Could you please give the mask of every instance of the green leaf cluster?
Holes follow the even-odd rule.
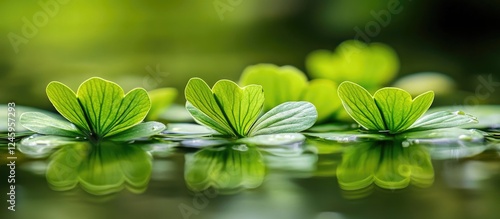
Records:
[[[331,80],[323,79],[316,79],[309,82],[303,72],[292,66],[278,66],[271,64],[258,64],[247,67],[241,75],[239,83],[243,86],[254,84],[261,85],[265,92],[264,111],[267,111],[280,104],[289,101],[307,101],[311,103],[316,107],[318,114],[318,122],[325,121],[338,111],[341,107],[340,99],[332,98],[332,94],[337,93],[337,84]]]
[[[339,85],[338,94],[347,113],[363,128],[370,131],[378,131],[387,132],[393,134],[409,131],[423,130],[454,127],[477,122],[476,118],[460,111],[456,112],[442,111],[422,116],[429,108],[433,102],[434,94],[431,90],[412,99],[411,95],[407,92],[398,88],[388,87],[380,89],[372,96],[368,91],[356,83],[345,81]]]
[[[306,67],[309,73],[312,78],[320,78],[329,79],[337,83],[345,81],[353,81],[359,83],[370,90],[375,90],[391,81],[396,75],[399,69],[399,60],[395,51],[385,44],[377,43],[366,44],[362,42],[354,40],[349,40],[342,43],[332,52],[324,50],[313,51],[306,59]]]
[[[227,80],[220,80],[211,88],[201,78],[191,78],[187,84],[185,90],[186,104],[186,108],[197,122],[213,129],[223,135],[235,137],[249,137],[258,135],[299,132],[309,128],[313,125],[317,118],[317,111],[313,104],[304,101],[292,102],[285,102],[273,108],[259,117],[264,104],[264,92],[262,86],[258,85],[249,85],[244,87],[240,87],[234,82]]]
[[[149,112],[151,104],[148,94],[143,88],[137,88],[132,90],[126,94],[120,86],[112,82],[96,77],[87,80],[80,85],[76,93],[64,84],[56,81],[49,83],[46,89],[47,95],[50,101],[56,109],[66,120],[56,118],[37,112],[27,112],[22,114],[20,120],[22,125],[26,128],[39,134],[83,138],[95,143],[97,143],[105,139],[115,141],[126,141],[138,138],[150,136],[161,132],[165,127],[162,123],[154,122],[141,123]]]

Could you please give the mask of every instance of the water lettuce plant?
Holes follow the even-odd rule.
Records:
[[[54,81],[48,84],[46,91],[48,98],[55,108],[65,119],[53,117],[37,112],[27,112],[22,114],[20,120],[23,127],[39,134],[71,137],[85,139],[94,143],[98,143],[104,140],[119,141],[127,141],[160,133],[165,127],[162,123],[154,122],[142,122],[150,110],[151,102],[147,92],[141,88],[136,88],[125,94],[122,88],[118,85],[112,82],[97,77],[93,77],[83,82],[79,87],[76,93],[68,87],[60,82]]]
[[[312,103],[316,107],[318,114],[317,122],[323,122],[330,118],[341,109],[341,103],[339,99],[331,99],[331,93],[337,93],[337,83],[327,79],[316,79],[309,81],[303,72],[292,66],[278,66],[271,64],[259,64],[248,66],[241,75],[239,83],[243,86],[253,84],[258,84],[262,86],[265,92],[264,111],[267,111],[280,104],[289,101],[307,101]]]
[[[377,89],[391,81],[396,75],[399,69],[399,60],[395,51],[387,45],[380,43],[376,43],[366,44],[362,42],[354,40],[349,40],[342,43],[332,52],[325,50],[321,50],[313,51],[306,59],[306,67],[309,73],[312,78],[320,78],[329,79],[339,84],[344,81],[353,81],[359,83],[370,91]]]
[[[240,87],[235,83],[229,80],[220,80],[216,82],[212,89],[208,86],[206,82],[199,78],[191,78],[187,84],[185,90],[186,104],[186,108],[197,122],[213,129],[223,135],[240,138],[261,135],[299,132],[308,129],[313,125],[317,118],[317,111],[313,104],[304,101],[286,102],[275,107],[259,117],[265,101],[263,88],[259,85],[249,85],[244,87]]]
[[[345,81],[339,85],[338,94],[346,111],[362,128],[369,131],[386,132],[390,134],[395,134],[408,131],[416,131],[443,128],[448,128],[477,122],[476,118],[461,111],[452,112],[450,111],[439,111],[423,116],[433,102],[434,94],[431,90],[422,94],[413,99],[409,93],[401,89],[392,87],[388,87],[380,89],[372,96],[366,89],[359,85],[349,81]]]

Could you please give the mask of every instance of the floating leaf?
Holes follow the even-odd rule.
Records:
[[[457,111],[453,112],[447,111],[441,111],[425,115],[416,121],[409,129],[413,131],[433,129],[453,127],[457,127],[463,125],[474,123],[477,123],[477,119],[473,116],[465,113],[462,111]]]
[[[68,121],[61,118],[55,118],[42,113],[36,112],[26,112],[21,115],[20,120],[24,127],[32,131],[40,134],[53,135],[65,136],[70,137],[74,137],[81,136],[80,130],[76,128],[76,126]]]
[[[304,141],[305,140],[305,136],[301,134],[297,133],[290,133],[288,134],[277,134],[259,135],[257,136],[240,139],[239,142],[240,142],[251,145],[262,146],[284,146],[296,143],[300,143]]]
[[[143,89],[137,88],[125,94],[120,86],[112,82],[96,77],[87,80],[80,85],[76,94],[69,88],[65,85],[59,82],[50,82],[46,89],[49,99],[60,114],[71,122],[70,123],[58,120],[52,117],[46,116],[39,113],[27,113],[23,114],[21,119],[22,125],[31,130],[43,134],[69,136],[76,136],[87,139],[95,143],[97,143],[113,135],[115,140],[129,140],[133,137],[144,137],[148,134],[155,134],[162,131],[160,125],[152,123],[136,127],[146,117],[151,105],[147,92]],[[121,133],[134,127],[131,131]]]
[[[309,128],[315,123],[317,116],[317,112],[313,104],[306,102],[286,102],[275,107],[266,113],[256,121],[249,133],[248,136],[252,136],[269,134],[282,133],[290,133],[299,132]]]
[[[377,91],[373,97],[362,87],[352,82],[345,81],[339,86],[338,93],[346,110],[352,118],[364,128],[371,131],[377,131],[388,132],[391,134],[401,133],[406,131],[445,128],[454,127],[477,122],[475,118],[462,112],[440,112],[421,117],[429,108],[432,103],[434,95],[432,91],[421,94],[412,100],[410,94],[405,91],[398,88],[383,88]]]
[[[157,122],[146,122],[133,126],[133,127],[119,133],[112,136],[109,136],[107,139],[111,141],[129,141],[140,138],[148,137],[153,135],[157,135],[165,129],[165,125],[161,123]]]
[[[235,83],[227,80],[221,80],[217,82],[211,90],[207,84],[201,79],[197,78],[192,78],[188,83],[185,90],[186,100],[186,108],[198,123],[205,125],[223,135],[227,135],[239,138],[264,134],[275,134],[302,131],[312,126],[317,117],[317,113],[315,108],[311,103],[305,102],[286,102],[270,110],[259,119],[257,118],[263,107],[264,97],[261,85],[249,85],[243,88],[238,87]]]

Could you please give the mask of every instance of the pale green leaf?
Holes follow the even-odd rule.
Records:
[[[299,132],[307,129],[311,127],[315,122],[317,118],[317,113],[314,105],[308,102],[299,101],[297,102],[286,102],[277,106],[266,113],[261,117],[257,121],[249,132],[248,136],[252,136],[268,134],[289,133]]]
[[[75,125],[71,123],[66,120],[45,115],[45,114],[37,112],[25,112],[20,117],[20,121],[23,127],[27,129],[40,134],[51,135],[65,136],[70,137],[84,136],[86,135],[79,130]]]
[[[146,116],[151,106],[151,102],[147,93],[144,89],[140,88],[133,89],[125,95],[123,89],[118,85],[110,81],[94,77],[82,83],[78,89],[77,96],[85,116],[86,115],[89,125],[93,128],[92,132],[101,138],[113,135],[130,128],[142,122]]]
[[[272,64],[260,64],[246,67],[240,78],[240,84],[244,86],[252,84],[257,84],[263,87],[265,94],[264,111],[267,111],[280,104],[289,101],[296,101],[300,100],[302,92],[307,86],[307,79],[304,73],[292,66],[285,66],[279,67]]]
[[[216,100],[212,91],[208,85],[202,79],[198,78],[191,78],[187,84],[185,88],[185,97],[187,101],[186,106],[187,109],[196,120],[202,124],[206,125],[224,135],[237,135],[233,130],[224,115],[219,105]]]
[[[146,118],[148,120],[157,120],[161,113],[162,113],[173,103],[178,94],[177,89],[173,88],[160,88],[148,92],[149,96],[151,100],[151,108]]]
[[[345,81],[340,84],[338,90],[338,94],[347,113],[359,124],[366,129],[371,130],[386,130],[385,124],[382,116],[373,98],[369,92],[361,86],[349,81]]]
[[[323,79],[314,79],[309,82],[309,86],[305,89],[302,95],[302,100],[310,102],[315,106],[318,113],[317,121],[320,122],[326,120],[332,116],[341,106],[341,101],[335,95],[337,92],[337,84],[331,80]],[[266,97],[267,100],[267,94]]]
[[[454,111],[456,112],[448,111],[439,111],[423,116],[414,123],[409,129],[410,130],[414,131],[431,129],[446,128],[456,127],[469,124],[473,124],[478,122],[474,116],[467,114],[462,111]]]
[[[219,134],[214,130],[205,126],[195,124],[185,123],[168,123],[167,126],[166,133],[171,134],[204,134],[208,135],[213,134]]]
[[[261,146],[283,146],[302,142],[305,140],[305,136],[299,133],[285,133],[281,134],[274,134],[260,135],[252,137],[243,138],[238,141],[247,144]]]
[[[374,96],[375,102],[382,115],[385,125],[386,130],[388,130],[392,133],[396,133],[404,131],[409,127],[420,117],[426,112],[433,102],[434,93],[431,91],[424,93],[418,96],[413,100],[408,92],[398,88],[382,88],[375,93]]]
[[[234,132],[240,137],[246,136],[257,119],[262,109],[264,101],[264,92],[261,85],[249,85],[241,88],[233,82],[228,80],[221,80],[216,83],[212,89],[216,100],[224,116]]]
[[[150,122],[146,122],[138,124],[126,130],[109,137],[105,138],[108,140],[115,141],[128,141],[140,138],[147,137],[161,133],[165,128],[165,125],[159,122],[155,122],[151,121]]]
[[[80,103],[77,98],[75,93],[68,87],[60,82],[55,81],[49,83],[46,89],[47,95],[50,101],[56,109],[60,114],[78,127],[87,134],[90,134],[91,132],[87,119]]]

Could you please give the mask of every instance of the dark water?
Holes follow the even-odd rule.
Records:
[[[438,152],[427,147],[416,145],[399,147],[386,142],[341,144],[324,141],[308,140],[305,144],[286,147],[259,147],[239,145],[219,146],[199,150],[165,148],[159,145],[110,146],[97,149],[80,144],[66,145],[52,151],[50,157],[34,159],[17,152],[16,169],[16,212],[8,211],[6,202],[2,205],[1,218],[40,218],[44,219],[73,218],[192,218],[235,219],[258,218],[272,219],[283,218],[339,219],[384,218],[500,218],[500,153],[493,147],[465,155],[460,148]],[[7,151],[2,149],[1,181],[0,185],[4,200],[8,199],[8,183]]]

